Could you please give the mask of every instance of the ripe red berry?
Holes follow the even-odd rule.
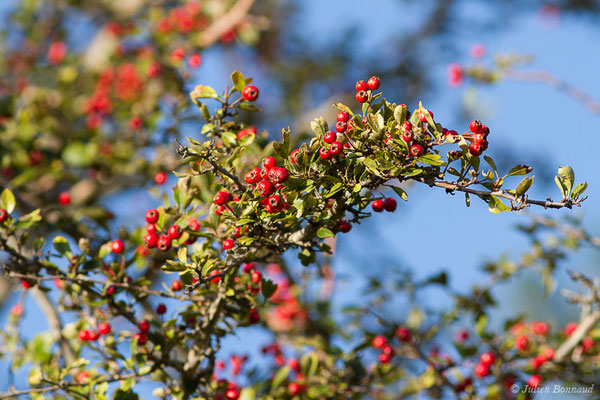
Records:
[[[324,136],[324,142],[328,144],[330,144],[337,140],[337,135],[336,133],[332,131],[328,131]]]
[[[268,177],[269,181],[273,183],[283,183],[288,179],[289,175],[288,170],[282,167],[274,167],[269,170]]]
[[[515,339],[515,346],[520,350],[527,350],[529,346],[529,340],[527,336],[523,335],[519,336]]]
[[[539,375],[532,375],[529,379],[527,383],[528,386],[532,388],[536,388],[540,386],[543,381],[542,377]]]
[[[356,100],[360,103],[365,103],[368,99],[368,94],[367,92],[363,90],[356,93]]]
[[[473,135],[473,143],[480,143],[480,144],[486,141],[486,135],[482,133],[478,133]]]
[[[245,100],[253,102],[257,99],[259,95],[259,91],[257,87],[253,85],[247,85],[242,91],[242,95]]]
[[[235,243],[234,240],[230,239],[226,239],[223,243],[222,247],[223,247],[224,250],[228,250],[233,248]]]
[[[202,60],[202,56],[200,54],[196,53],[190,56],[188,60],[188,64],[190,67],[195,69],[196,68],[200,65]]]
[[[138,345],[143,345],[147,343],[148,337],[146,333],[142,332],[141,332],[133,335],[133,339],[136,340]]]
[[[422,122],[427,122],[427,114],[423,111],[422,110],[419,114],[419,120]],[[431,117],[432,119],[433,117],[433,113],[430,111],[426,110],[424,110],[428,112]]]
[[[392,357],[392,355],[381,353],[378,357],[380,363],[385,364],[389,363],[391,361]]]
[[[99,333],[95,331],[89,331],[89,339],[90,341],[94,341],[98,340],[99,336]]]
[[[251,280],[252,282],[257,284],[257,283],[261,282],[262,276],[260,272],[258,271],[254,271],[251,275]]]
[[[248,184],[252,184],[257,183],[262,179],[261,176],[261,169],[257,167],[249,171],[245,176],[245,180]]]
[[[302,390],[303,386],[295,382],[291,382],[288,384],[287,391],[290,396],[296,396],[300,394]]]
[[[412,127],[413,129],[412,123],[411,125],[410,121],[405,121],[402,126],[405,131],[413,132],[412,131]]]
[[[280,211],[283,207],[283,202],[282,197],[276,194],[272,194],[268,199],[267,204],[274,212]]]
[[[415,144],[410,148],[410,152],[413,157],[418,158],[422,156],[424,152],[424,151],[423,147],[419,144]]]
[[[148,210],[145,216],[146,222],[149,224],[153,224],[157,222],[159,217],[159,212],[155,209],[152,209]]]
[[[175,224],[175,225],[170,226],[168,230],[168,237],[171,239],[177,239],[181,237],[183,233],[183,231],[179,225]]]
[[[172,244],[171,241],[171,239],[167,236],[160,236],[157,241],[157,248],[162,251],[166,251],[170,249]]]
[[[551,361],[554,357],[554,349],[550,347],[549,347],[545,349],[543,353],[544,358],[548,361]]]
[[[482,354],[481,353],[480,360],[481,364],[486,365],[492,365],[495,361],[495,354],[490,352],[486,352]]]
[[[474,371],[475,375],[481,378],[482,378],[488,375],[489,373],[489,366],[487,365],[481,364],[477,364],[474,369]]]
[[[217,215],[221,215],[225,210],[226,212],[226,206],[222,205],[219,205],[215,207],[215,212]]]
[[[143,320],[139,323],[138,327],[141,332],[148,332],[150,328],[150,325],[148,321],[147,320]]]
[[[376,76],[372,76],[367,82],[367,85],[370,90],[377,90],[380,86],[380,78]]]
[[[343,147],[342,143],[338,141],[334,141],[330,146],[329,150],[332,155],[338,155],[342,153],[343,151]]]
[[[182,286],[180,281],[179,280],[175,280],[171,282],[171,287],[173,291],[177,291],[181,290]]]
[[[98,332],[102,335],[106,335],[110,333],[111,329],[111,327],[109,323],[100,323],[98,326]]]
[[[321,158],[325,160],[329,160],[332,156],[330,150],[325,147],[321,147],[319,151],[319,154]]]
[[[71,202],[71,198],[69,193],[67,192],[63,192],[59,194],[59,203],[62,205],[67,205]]]
[[[214,197],[214,203],[218,205],[222,205],[226,204],[231,201],[231,195],[227,192],[223,191],[219,191]]]
[[[546,335],[548,332],[549,328],[547,323],[542,321],[533,321],[531,325],[533,333],[539,335]]]
[[[257,135],[257,127],[255,126],[250,126],[238,132],[237,137],[238,140],[240,140],[245,137],[251,134]]]
[[[482,133],[486,135],[488,135],[490,132],[489,128],[486,125],[482,124],[480,133]]]
[[[194,218],[192,218],[188,223],[188,228],[189,228],[193,231],[197,231],[200,229],[200,225],[198,220]]]
[[[85,341],[89,340],[90,335],[90,331],[86,329],[83,329],[78,332],[78,336],[80,340]]]
[[[373,347],[379,349],[383,347],[387,344],[387,341],[385,337],[380,335],[374,338],[372,342]]]
[[[271,195],[275,190],[275,187],[271,182],[264,180],[257,185],[256,190],[258,191],[259,195],[263,197],[267,197]]]
[[[268,156],[263,159],[262,163],[265,169],[269,170],[270,169],[276,166],[276,161],[274,157]]]
[[[161,303],[157,306],[156,311],[158,315],[162,315],[166,313],[167,309],[166,305]]]
[[[115,240],[114,240],[111,245],[112,251],[117,254],[119,254],[124,250],[124,246],[123,242],[119,239]]]
[[[395,334],[397,338],[401,341],[406,342],[410,340],[411,338],[411,334],[409,330],[405,328],[401,327],[400,327],[396,330]]]
[[[239,398],[240,394],[239,390],[236,388],[228,388],[225,392],[225,398],[228,400],[236,400]]]
[[[382,212],[384,208],[382,200],[374,200],[371,204],[373,211],[378,212]]]
[[[338,228],[340,232],[345,233],[349,232],[352,228],[352,226],[349,222],[344,220],[340,220],[338,224]]]
[[[478,156],[481,155],[482,151],[482,146],[481,144],[476,142],[472,142],[469,146],[469,153],[474,156]]]
[[[574,322],[570,322],[566,324],[564,331],[567,336],[568,336],[572,335],[575,330],[577,329],[578,325],[578,324]]]
[[[586,352],[590,349],[594,347],[595,343],[594,339],[588,336],[583,339],[582,342],[581,341],[583,351]]]
[[[348,122],[350,118],[350,117],[349,113],[342,111],[340,111],[337,115],[336,119],[337,121]]]
[[[296,158],[298,154],[301,151],[298,149],[296,149],[292,151],[290,157],[290,161],[294,164],[296,164]]]
[[[157,229],[155,224],[148,224],[146,227],[146,231],[149,233],[155,233]]]
[[[383,207],[386,211],[391,212],[395,211],[397,207],[397,203],[395,199],[390,197],[391,198],[386,198],[383,202]]]
[[[8,219],[8,212],[4,209],[0,209],[0,224]]]
[[[469,127],[470,131],[474,133],[480,133],[481,131],[482,125],[481,121],[477,120],[474,120],[470,122]]]
[[[147,234],[146,234],[144,238],[145,243],[148,248],[153,248],[157,246],[158,240],[159,239],[155,232],[151,232]]]
[[[363,80],[357,82],[355,87],[357,92],[366,91],[368,87],[366,82]]]
[[[256,309],[251,309],[249,315],[249,322],[253,324],[259,322],[260,318],[260,317]]]
[[[166,173],[161,171],[161,172],[156,173],[154,180],[156,184],[161,185],[165,183],[167,179],[167,177]]]
[[[345,132],[347,129],[347,123],[342,121],[338,121],[335,125],[335,130],[340,133]]]

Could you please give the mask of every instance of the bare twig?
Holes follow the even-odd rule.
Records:
[[[209,46],[221,38],[226,33],[232,29],[242,21],[246,16],[254,2],[254,0],[239,0],[229,11],[221,16],[217,19],[201,33],[198,43],[199,46],[204,48]]]

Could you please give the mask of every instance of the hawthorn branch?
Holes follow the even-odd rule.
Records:
[[[214,43],[226,33],[237,26],[246,16],[254,2],[254,0],[239,0],[229,11],[218,18],[202,32],[198,41],[198,45],[202,48],[207,47]]]
[[[554,360],[556,362],[561,362],[579,343],[588,333],[592,328],[600,319],[600,310],[597,310],[589,314],[579,323],[577,328],[565,342],[559,347],[555,353]]]
[[[507,199],[518,204],[535,205],[547,208],[559,209],[565,207],[570,209],[574,206],[580,206],[585,199],[577,200],[566,199],[559,202],[554,202],[549,199],[545,201],[537,200],[531,200],[527,198],[522,199],[518,197],[501,190],[487,191],[474,189],[455,183],[443,181],[428,180],[422,177],[411,177],[410,179],[433,186],[440,187],[452,192],[457,191],[472,194],[484,199],[489,198],[493,196]]]

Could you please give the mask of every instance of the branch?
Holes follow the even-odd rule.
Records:
[[[531,200],[527,198],[522,199],[507,193],[504,191],[486,191],[473,189],[459,184],[445,181],[429,181],[421,177],[409,178],[418,182],[446,189],[450,191],[459,191],[475,195],[483,199],[488,198],[492,196],[504,198],[519,204],[536,205],[546,208],[550,208],[559,209],[565,207],[570,209],[573,205],[580,206],[581,202],[586,199],[576,200],[565,200],[558,202],[554,202],[549,199],[545,201],[535,200]]]
[[[249,11],[255,0],[239,0],[229,11],[221,16],[217,19],[201,33],[198,44],[202,49],[209,46],[221,38],[226,33],[232,29],[242,21]]]
[[[600,310],[596,310],[596,311],[588,315],[579,323],[577,328],[565,342],[559,347],[555,353],[554,360],[556,362],[561,362],[578,344],[587,334],[591,329],[600,319]]]

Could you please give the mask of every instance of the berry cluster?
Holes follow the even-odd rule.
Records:
[[[255,190],[262,199],[260,203],[268,213],[275,213],[289,208],[289,204],[284,196],[280,191],[289,177],[289,173],[286,168],[277,166],[275,158],[268,156],[263,159],[262,164],[263,168],[256,167],[247,172],[245,176],[245,181],[249,184],[255,185]],[[214,203],[218,204],[216,198]]]
[[[478,120],[474,120],[470,122],[469,128],[471,132],[470,134],[463,135],[467,140],[471,140],[471,144],[469,146],[469,151],[471,155],[477,156],[481,155],[488,147],[487,137],[490,132],[488,127],[484,125]]]
[[[323,136],[323,140],[328,146],[321,147],[319,154],[322,159],[329,160],[336,156],[342,154],[344,147],[348,148],[349,144],[347,143],[343,144],[342,141],[347,141],[342,137],[338,138],[338,134],[343,135],[347,132],[350,118],[349,113],[342,111],[337,114],[337,121],[335,125],[335,131],[329,131]]]
[[[157,248],[162,251],[166,251],[171,248],[174,240],[180,239],[183,235],[184,231],[179,225],[175,224],[170,226],[164,231],[159,230],[157,223],[159,219],[159,211],[155,209],[151,209],[146,212],[145,220],[148,224],[146,228],[147,233],[144,237],[144,241],[148,249]],[[200,225],[197,219],[190,219],[187,225],[189,236],[182,244],[189,245],[195,243],[197,236],[193,234],[198,232],[200,228]]]
[[[381,335],[377,335],[372,341],[372,346],[376,349],[382,350],[378,357],[379,362],[383,364],[388,364],[393,358],[395,354],[395,350],[388,342],[387,338]],[[409,330],[403,327],[397,327],[395,334],[396,338],[401,342],[410,342],[412,336]]]
[[[380,87],[380,78],[376,76],[373,76],[366,82],[363,80],[357,82],[355,87],[356,89],[356,100],[361,103],[364,103],[368,101],[371,94],[371,91],[376,90]]]

